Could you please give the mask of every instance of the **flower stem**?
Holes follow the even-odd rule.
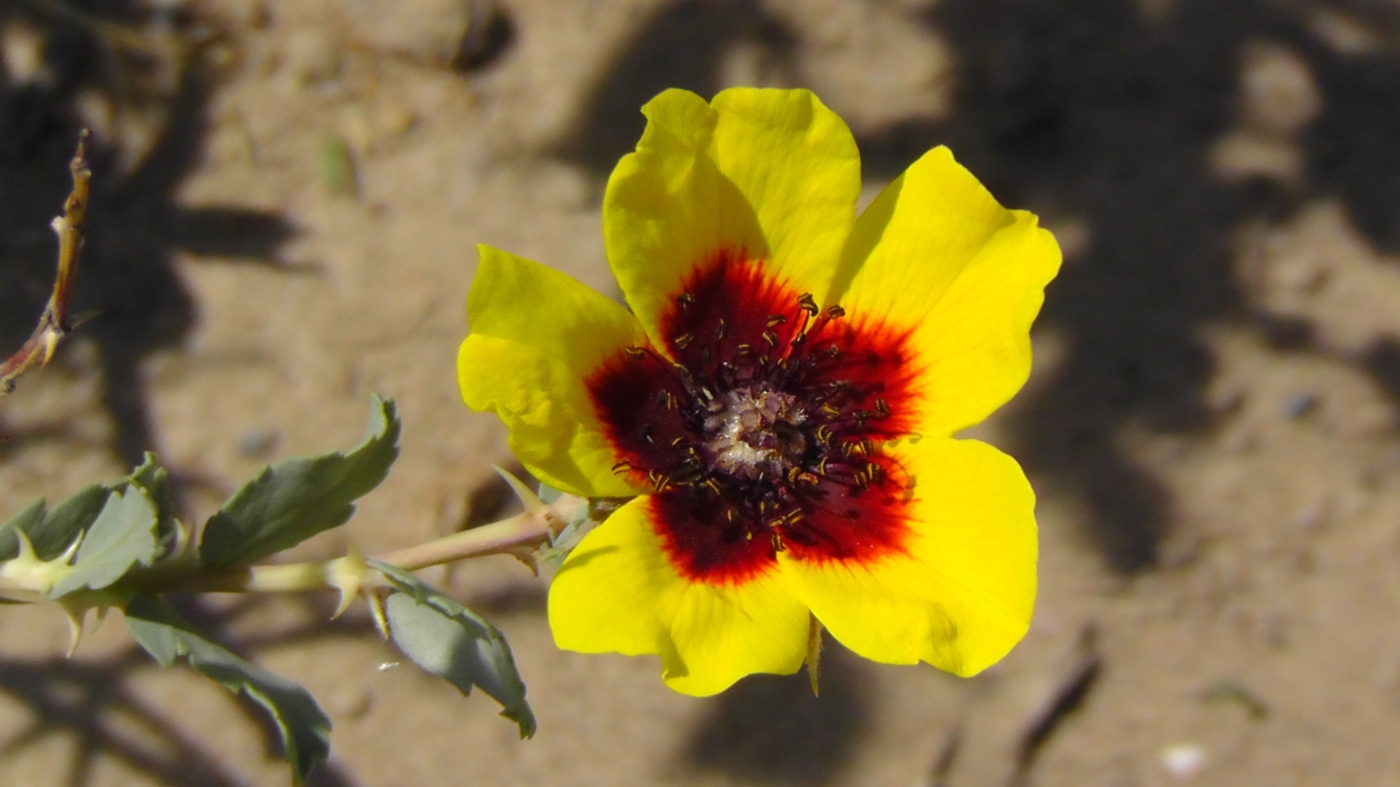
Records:
[[[122,584],[137,591],[155,593],[242,592],[288,592],[344,588],[346,576],[358,576],[368,585],[377,584],[378,579],[367,575],[362,556],[353,555],[322,561],[206,569],[194,561],[181,561],[127,577]],[[409,571],[494,554],[510,553],[523,557],[558,534],[570,517],[570,507],[588,506],[586,499],[566,497],[549,506],[542,505],[502,520],[380,555],[379,560]]]

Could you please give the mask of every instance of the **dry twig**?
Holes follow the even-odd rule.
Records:
[[[33,367],[48,364],[58,345],[73,327],[70,323],[68,305],[77,268],[77,260],[84,238],[82,230],[88,202],[90,170],[86,155],[88,133],[85,129],[80,135],[75,153],[70,165],[74,188],[65,202],[63,214],[53,220],[52,226],[59,239],[58,265],[52,295],[33,332],[23,346],[0,366],[0,397],[13,392],[19,378]]]

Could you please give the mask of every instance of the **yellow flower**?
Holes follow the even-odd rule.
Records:
[[[533,474],[557,488],[583,496],[635,496],[585,538],[563,564],[549,592],[549,620],[558,646],[577,651],[660,655],[666,684],[689,695],[713,695],[749,673],[793,673],[805,660],[811,615],[854,653],[883,663],[926,663],[963,676],[977,673],[1004,656],[1028,628],[1035,597],[1037,548],[1033,493],[1016,461],[982,442],[952,438],[1005,403],[1026,380],[1031,364],[1029,329],[1061,260],[1055,240],[1026,212],[1005,210],[943,147],[927,152],[857,217],[859,155],[849,128],[810,92],[739,88],[723,91],[709,103],[687,91],[667,90],[642,109],[649,122],[636,151],[621,160],[607,185],[602,212],[607,255],[631,311],[557,271],[485,246],[467,306],[472,331],[459,355],[460,386],[469,407],[496,412],[509,427],[511,448]]]

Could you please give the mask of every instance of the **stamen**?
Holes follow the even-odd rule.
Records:
[[[679,349],[684,350],[695,338],[695,333],[686,333],[677,337],[673,340],[673,344]]]
[[[784,315],[778,314],[772,314],[767,317],[766,327],[771,328],[784,324],[787,319]]]
[[[676,301],[681,308],[685,309],[694,303],[694,298],[686,292],[676,296]]]
[[[819,313],[820,309],[817,304],[814,297],[811,293],[804,293],[799,296],[797,300],[799,307],[802,311],[806,312],[811,316],[815,316]]]
[[[642,347],[634,346],[629,346],[624,349],[624,353],[630,358],[635,359],[642,359],[646,357],[646,352]]]

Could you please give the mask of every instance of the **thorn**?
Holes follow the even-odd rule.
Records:
[[[537,558],[537,551],[535,547],[520,546],[507,548],[503,551],[526,565],[536,577],[540,577],[540,565]]]
[[[372,589],[365,589],[364,593],[374,622],[377,630],[383,640],[388,641],[390,637],[388,624],[383,605],[383,601],[380,595]]]
[[[524,482],[508,471],[498,466],[493,465],[494,469],[506,482],[522,504],[526,512],[533,515],[545,511],[548,507]]]
[[[81,642],[84,632],[84,620],[87,608],[63,600],[59,600],[58,604],[67,619],[70,639],[65,658],[72,658]]]
[[[37,557],[32,544],[27,534],[21,529],[16,528],[15,531],[18,543],[18,553],[15,559],[17,561],[29,563],[34,563],[38,562]]]
[[[76,536],[74,540],[54,562],[60,565],[69,565],[77,553],[85,536],[87,531],[82,531]]]
[[[346,612],[361,589],[363,576],[369,571],[369,567],[363,555],[352,543],[347,550],[347,554],[341,561],[337,561],[331,575],[327,577],[327,582],[339,591],[339,602],[330,619],[336,619]]]

